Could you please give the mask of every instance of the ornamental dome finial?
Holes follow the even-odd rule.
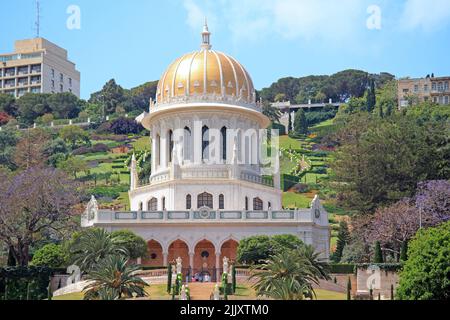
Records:
[[[212,47],[210,43],[210,37],[211,33],[209,31],[207,22],[207,18],[205,16],[205,22],[202,33],[202,43],[201,48],[203,49],[210,50]]]

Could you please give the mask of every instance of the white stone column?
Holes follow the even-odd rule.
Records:
[[[220,264],[220,260],[221,252],[217,252],[215,253],[216,255],[216,282],[221,282]]]
[[[194,259],[195,253],[191,252],[189,252],[189,267],[192,269],[194,269]]]
[[[163,266],[167,267],[168,263],[168,252],[163,252]]]
[[[156,158],[158,154],[156,143],[156,138],[157,136],[156,131],[155,133],[152,127],[151,137],[152,139],[152,154],[151,159],[152,163],[151,167],[152,169],[152,173],[155,173],[156,171],[156,166],[157,160]]]
[[[161,168],[166,169],[168,164],[168,153],[167,155],[168,149],[167,143],[168,144],[167,138],[168,140],[167,132],[166,128],[162,128],[161,132],[160,133],[160,137],[161,137],[159,149],[160,149],[160,156],[161,162],[160,164]]]
[[[142,264],[142,258],[138,257],[140,258],[137,258],[137,264],[140,265]]]

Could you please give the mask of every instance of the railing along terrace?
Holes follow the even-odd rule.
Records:
[[[301,210],[257,211],[240,211],[236,210],[232,211],[218,210],[202,210],[180,211],[136,211],[120,212],[101,210],[93,220],[100,222],[112,222],[116,221],[121,222],[127,221],[134,222],[157,221],[183,221],[187,222],[192,221],[240,221],[249,220],[272,221],[302,221],[307,222],[312,220],[310,208]]]

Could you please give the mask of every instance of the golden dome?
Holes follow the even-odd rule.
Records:
[[[202,35],[202,45],[200,50],[185,55],[174,61],[164,73],[158,84],[156,99],[157,104],[164,104],[185,101],[222,102],[230,102],[248,104],[255,104],[255,91],[252,80],[249,74],[241,64],[235,59],[228,55],[217,51],[211,50],[210,40],[210,35],[206,23]]]

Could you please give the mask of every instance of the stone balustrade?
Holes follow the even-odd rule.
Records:
[[[289,222],[297,222],[312,223],[313,219],[310,208],[301,210],[259,211],[245,211],[205,210],[175,211],[139,211],[119,212],[103,210],[99,210],[97,213],[90,217],[89,221],[84,222],[89,224],[108,223],[119,224],[126,223],[139,224],[163,222],[166,223],[196,223],[209,222],[226,223],[231,222],[235,223],[248,221],[266,223]]]

